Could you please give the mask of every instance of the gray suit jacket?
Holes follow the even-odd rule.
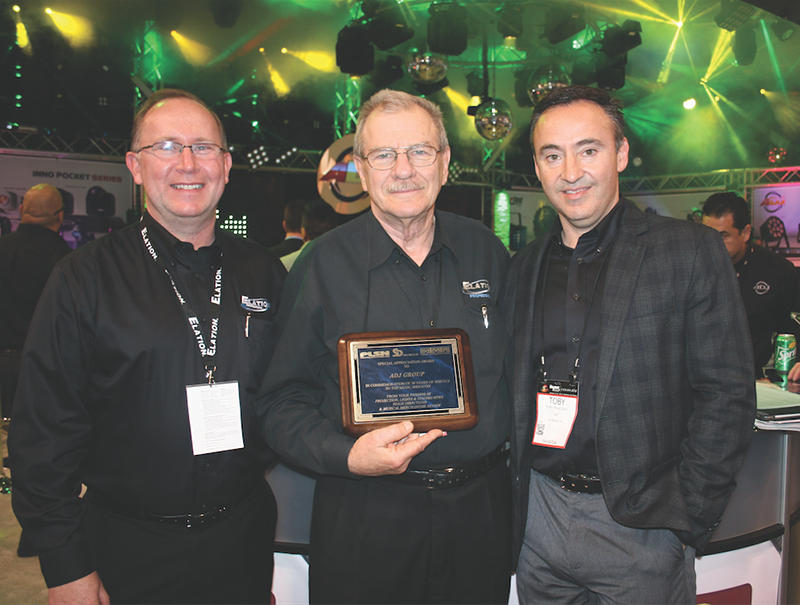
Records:
[[[603,301],[595,416],[596,453],[604,497],[612,517],[622,525],[641,528],[668,528],[684,542],[701,550],[706,545],[725,508],[751,436],[755,410],[755,393],[752,354],[748,329],[732,264],[718,233],[702,225],[646,214],[625,199],[623,220],[608,259]],[[505,363],[513,406],[511,439],[514,500],[514,561],[518,556],[526,522],[539,352],[532,350],[533,303],[546,237],[532,243],[512,259],[502,303],[508,327],[515,340]]]

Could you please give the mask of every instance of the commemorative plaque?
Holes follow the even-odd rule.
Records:
[[[468,333],[458,329],[358,333],[345,334],[338,342],[338,355],[343,427],[346,434],[357,437],[373,429],[406,420],[413,421],[415,433],[437,428],[450,431],[471,429],[478,423],[478,413]]]

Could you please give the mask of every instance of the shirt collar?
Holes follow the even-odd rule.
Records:
[[[402,249],[388,234],[374,215],[371,210],[367,214],[366,222],[367,240],[369,250],[368,269],[370,270],[381,265],[397,250],[402,253]],[[455,256],[455,252],[446,233],[442,230],[440,217],[436,214],[434,237],[428,256],[437,252],[443,247],[447,247]]]
[[[577,248],[594,247],[599,252],[607,248],[613,240],[621,224],[624,213],[625,205],[620,199],[603,219],[592,229],[579,237]],[[551,241],[559,246],[563,246],[561,221],[559,216],[559,220],[555,222],[550,232]]]
[[[181,241],[174,236],[145,210],[142,219],[158,253],[163,255],[168,264],[179,262],[187,267],[192,267],[198,258],[202,258],[204,264],[216,262],[221,254],[219,231],[219,226],[215,224],[215,240],[210,246],[202,247],[196,251],[191,243]]]

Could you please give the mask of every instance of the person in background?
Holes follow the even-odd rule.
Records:
[[[148,207],[141,221],[77,249],[55,268],[33,317],[24,352],[9,445],[14,467],[12,503],[16,515],[38,552],[51,603],[270,603],[276,504],[263,473],[272,456],[255,431],[252,397],[267,367],[275,342],[274,319],[286,270],[264,247],[219,229],[214,216],[232,165],[220,119],[196,96],[181,90],[161,89],[150,96],[133,119],[132,149],[125,158],[135,182],[144,188]]]
[[[268,443],[283,459],[319,474],[314,497],[309,558],[310,601],[316,603],[507,603],[510,585],[510,488],[504,443],[508,433],[508,400],[502,365],[509,338],[497,313],[497,296],[503,281],[509,254],[497,237],[480,222],[434,209],[437,197],[448,176],[450,149],[439,108],[426,99],[384,89],[364,104],[359,114],[354,143],[355,165],[371,201],[371,210],[316,239],[298,259],[288,277],[279,318],[282,333],[272,363],[258,395],[257,412]],[[345,333],[437,329],[464,329],[470,338],[479,412],[476,428],[444,434],[437,428],[420,435],[409,420],[373,430],[356,439],[343,432],[337,344]]]
[[[604,91],[580,85],[554,89],[536,105],[530,125],[535,171],[559,218],[549,233],[513,256],[500,306],[514,340],[505,362],[512,401],[512,461],[514,558],[520,603],[695,603],[695,551],[705,548],[725,509],[752,433],[755,409],[752,350],[741,345],[747,324],[733,270],[718,235],[705,226],[645,213],[620,195],[618,173],[627,166],[629,148],[620,105]]]
[[[703,223],[719,232],[726,247],[735,270],[743,303],[746,311],[753,350],[756,377],[763,377],[762,368],[767,365],[774,352],[773,335],[784,333],[800,335],[800,326],[793,319],[791,313],[798,310],[797,304],[800,291],[800,280],[794,266],[790,261],[752,241],[751,212],[744,199],[733,192],[721,192],[710,195],[703,205]]]
[[[20,224],[15,232],[0,238],[0,326],[0,407],[3,419],[10,419],[20,368],[22,350],[34,310],[52,269],[71,249],[59,234],[65,215],[65,209],[61,194],[56,187],[42,182],[30,188],[25,194],[20,209]],[[17,551],[19,557],[35,556],[36,552],[26,533],[22,531]]]
[[[338,226],[338,217],[336,212],[333,207],[322,200],[313,200],[306,203],[303,214],[301,230],[303,238],[303,246],[298,250],[282,257],[281,260],[287,270],[290,270],[296,260],[304,249],[307,248],[307,244],[323,234]]]
[[[281,243],[268,249],[277,257],[282,257],[298,250],[303,244],[303,239],[301,231],[302,217],[305,204],[305,200],[295,200],[290,202],[285,206],[284,213],[283,228],[286,234],[285,238]]]
[[[20,209],[20,224],[16,231],[0,238],[0,344],[0,402],[4,418],[10,418],[19,370],[21,353],[34,310],[50,273],[58,261],[72,250],[58,233],[64,220],[65,210],[60,192],[54,186],[43,183],[32,187],[25,193]]]

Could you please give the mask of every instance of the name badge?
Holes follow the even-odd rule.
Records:
[[[188,385],[186,389],[193,453],[199,455],[244,448],[238,381],[209,384]]]
[[[537,393],[537,409],[533,440],[534,445],[563,449],[567,444],[577,416],[578,406],[578,382],[545,380]]]

